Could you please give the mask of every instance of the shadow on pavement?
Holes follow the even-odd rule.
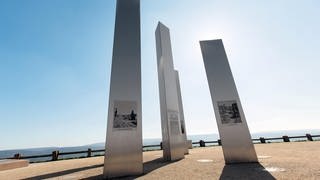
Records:
[[[100,165],[96,165],[78,168],[72,169],[67,170],[58,172],[45,174],[28,178],[24,179],[25,180],[32,180],[45,179],[56,178],[60,176],[66,176],[66,175],[74,173],[91,169],[103,167],[103,164],[98,164]],[[157,169],[172,163],[176,162],[177,161],[170,162],[164,161],[162,157],[144,163],[143,165],[144,171],[142,175],[134,176],[130,176],[119,178],[113,178],[116,179],[129,180],[137,178],[149,173]],[[103,175],[101,173],[100,175],[84,178],[82,179],[87,180],[96,180],[103,179]]]
[[[237,164],[225,165],[221,174],[220,179],[221,180],[233,180],[231,179],[237,180],[241,179],[246,180],[254,179],[265,180],[273,180],[277,179],[275,178],[267,171],[265,169],[260,163],[246,163],[244,164]]]
[[[25,180],[32,180],[43,179],[54,178],[60,176],[62,176],[70,174],[77,172],[86,170],[91,169],[102,167],[103,167],[103,164],[98,164],[100,165],[96,165],[84,167],[73,169],[71,169],[63,171],[52,173],[36,176],[24,179]]]
[[[151,161],[145,162],[144,165],[144,174],[147,174],[151,172],[164,166],[168,165],[172,163],[178,162],[180,160],[176,161],[166,161],[161,157],[156,159],[155,159]]]
[[[130,180],[143,176],[153,171],[169,164],[172,163],[176,162],[177,161],[170,162],[164,161],[162,157],[160,158],[159,158],[146,162],[143,163],[143,167],[144,171],[142,175],[133,176],[129,176],[118,178],[110,178],[113,179]],[[89,178],[84,178],[84,180],[96,180],[103,179],[102,175],[97,175],[99,176],[87,177]]]

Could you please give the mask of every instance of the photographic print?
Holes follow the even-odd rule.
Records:
[[[242,123],[242,122],[239,111],[237,103],[234,99],[233,101],[222,101],[218,102],[219,113],[220,115],[222,125],[223,124],[231,124]]]
[[[114,104],[114,113],[113,128],[118,130],[122,130],[135,129],[137,126],[137,103],[133,101],[115,101]]]
[[[179,112],[175,111],[167,111],[168,115],[168,117],[170,125],[170,131],[172,135],[177,135],[181,134],[180,128],[179,117]]]

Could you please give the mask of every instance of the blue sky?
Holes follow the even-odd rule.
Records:
[[[170,28],[175,68],[179,70],[187,130],[188,134],[218,133],[198,40],[219,39],[223,40],[251,132],[275,130],[308,129],[319,129],[320,103],[320,87],[318,83],[320,75],[320,33],[320,2],[313,0],[300,1],[296,0],[244,1],[186,0],[182,1],[162,0],[141,0],[142,44],[143,134],[144,138],[161,137],[159,101],[154,30],[159,20]],[[115,12],[115,0],[9,0],[0,2],[0,145],[0,149],[53,146],[73,146],[105,141],[106,124]]]

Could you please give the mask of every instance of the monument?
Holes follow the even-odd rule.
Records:
[[[233,163],[238,163],[257,162],[257,156],[252,142],[250,133],[248,128],[243,110],[241,105],[240,100],[233,77],[223,45],[222,40],[212,40],[208,41],[202,41],[200,42],[202,54],[207,76],[210,91],[215,114],[216,118],[226,164]]]
[[[104,163],[104,177],[108,178],[131,175],[137,175],[143,173],[142,138],[141,81],[141,53],[140,30],[140,0],[117,0],[116,15],[114,38],[111,76],[110,85],[108,116],[106,143],[106,151]]]
[[[180,117],[178,97],[176,79],[173,63],[173,59],[172,54],[169,29],[161,23],[159,22],[155,33],[156,37],[157,62],[158,72],[159,91],[160,101],[161,118],[162,136],[163,158],[166,160],[171,161],[180,159],[184,158],[184,152],[185,142],[182,133]]]
[[[180,116],[181,128],[182,136],[183,134],[183,139],[185,142],[185,149],[184,153],[187,154],[189,154],[189,145],[187,143],[187,135],[185,123],[183,107],[182,101],[181,90],[179,77],[179,73],[176,69],[175,71],[175,73],[177,88],[178,101]]]

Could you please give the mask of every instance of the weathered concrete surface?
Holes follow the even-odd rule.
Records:
[[[17,160],[9,159],[7,160],[0,160],[0,171],[8,170],[13,169],[24,167],[28,166],[29,165],[29,161],[27,160]]]
[[[190,154],[183,159],[172,163],[165,162],[161,159],[162,155],[161,151],[144,152],[144,175],[137,177],[126,177],[126,179],[193,179],[284,179],[320,179],[320,140],[313,142],[301,142],[281,143],[263,144],[255,145],[256,150],[259,158],[260,164],[249,164],[225,165],[221,147],[211,147],[190,149]],[[30,164],[28,167],[4,171],[0,171],[0,179],[21,179],[25,178],[36,179],[45,179],[49,178],[60,179],[101,179],[103,171],[103,157],[96,157],[74,160],[68,160],[53,162]],[[264,170],[265,167],[269,172]]]

